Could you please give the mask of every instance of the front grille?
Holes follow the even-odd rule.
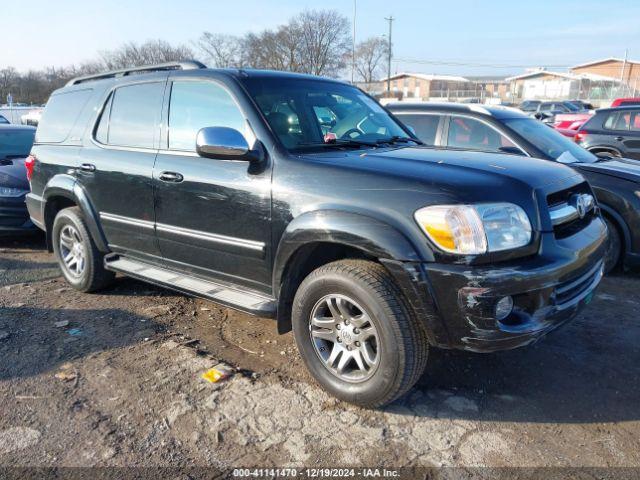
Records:
[[[591,221],[596,212],[595,198],[588,184],[584,182],[567,189],[563,190],[547,195],[547,202],[551,219],[556,238],[565,238],[574,235],[586,227]],[[588,198],[591,202],[587,208],[586,213],[581,217],[579,211],[575,205],[575,199],[579,196],[583,196],[586,201]]]
[[[598,262],[598,264],[584,274],[576,278],[557,285],[555,292],[555,302],[557,307],[561,308],[566,305],[575,303],[587,294],[599,281],[603,272],[602,262]]]

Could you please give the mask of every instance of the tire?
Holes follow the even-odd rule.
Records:
[[[104,256],[97,248],[89,232],[79,207],[71,207],[62,210],[55,216],[52,231],[53,250],[62,272],[67,282],[75,289],[84,292],[92,292],[102,289],[114,281],[115,274],[104,269],[103,260]],[[69,253],[74,257],[66,264],[64,258],[70,258]]]
[[[622,249],[622,241],[620,233],[617,227],[610,219],[605,216],[604,218],[608,232],[607,244],[604,256],[604,273],[607,274],[611,272],[616,268],[620,261]]]
[[[297,346],[309,371],[323,388],[341,400],[368,408],[376,408],[392,402],[410,390],[423,373],[427,363],[428,343],[425,330],[418,322],[393,279],[382,265],[365,260],[344,260],[325,265],[312,272],[301,284],[295,296],[292,311],[292,324]],[[337,371],[345,355],[352,355],[341,374]],[[335,349],[343,353],[334,357]],[[312,322],[312,315],[320,320]],[[329,342],[325,337],[336,339]],[[376,361],[371,361],[374,352]]]

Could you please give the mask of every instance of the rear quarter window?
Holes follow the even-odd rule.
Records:
[[[66,92],[62,92],[52,95],[47,103],[37,129],[36,138],[36,142],[43,143],[60,143],[66,140],[75,124],[80,114],[86,105],[92,93],[92,89],[84,89]]]

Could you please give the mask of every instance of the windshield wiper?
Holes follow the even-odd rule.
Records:
[[[372,142],[354,139],[336,139],[329,142],[319,142],[299,143],[293,148],[304,147],[328,147],[332,148],[345,146],[358,148],[364,146],[375,147],[379,146],[377,142]]]
[[[419,145],[424,145],[424,143],[417,139],[409,137],[399,136],[398,135],[387,138],[379,139],[375,142],[378,144],[382,144],[387,143],[391,144],[396,143],[404,143],[413,142]]]

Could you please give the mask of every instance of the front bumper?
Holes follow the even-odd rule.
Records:
[[[34,232],[38,230],[31,220],[25,202],[25,196],[20,197],[0,197],[0,235],[9,235]]]
[[[488,352],[511,349],[529,344],[575,317],[580,310],[591,301],[594,292],[602,277],[602,262],[605,246],[606,230],[603,222],[598,216],[587,227],[572,237],[557,240],[552,233],[542,233],[540,253],[532,257],[489,265],[445,264],[431,263],[392,265],[391,269],[416,313],[425,321],[431,343],[437,346],[480,352]],[[504,296],[511,296],[514,302],[513,312],[501,322],[495,318],[495,308],[497,301]]]

